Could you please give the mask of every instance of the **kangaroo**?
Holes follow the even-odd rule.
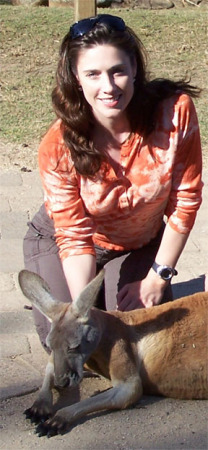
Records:
[[[207,322],[208,292],[197,293],[174,301],[147,309],[139,309],[127,312],[112,311],[106,312],[93,307],[104,276],[103,270],[88,284],[77,299],[71,304],[59,302],[51,296],[48,286],[42,278],[31,272],[24,270],[19,273],[19,283],[23,293],[52,323],[47,339],[47,344],[52,352],[47,367],[42,387],[37,398],[32,407],[25,411],[26,417],[38,425],[36,430],[39,436],[45,435],[50,436],[65,433],[73,422],[90,413],[105,410],[124,409],[135,403],[144,394],[157,395],[181,399],[208,399],[207,368]],[[82,380],[84,367],[110,380],[112,384],[112,388],[67,407],[61,408],[52,416],[53,399],[51,390],[54,386],[58,388],[78,385]]]

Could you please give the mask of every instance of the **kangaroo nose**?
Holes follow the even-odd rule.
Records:
[[[58,388],[66,388],[68,385],[69,387],[70,381],[69,377],[65,374],[64,376],[60,376],[55,378],[55,386]]]

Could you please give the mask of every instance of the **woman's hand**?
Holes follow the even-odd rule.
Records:
[[[128,284],[121,289],[118,294],[117,297],[118,310],[127,311],[138,308],[147,308],[156,305],[160,303],[165,289],[169,282],[162,279],[156,274],[151,267],[145,279],[132,283]],[[155,261],[162,265],[168,265],[171,267],[175,267],[184,247],[190,233],[183,234],[176,231],[167,223],[164,232],[159,249],[155,258]]]
[[[140,281],[133,282],[126,285],[121,289],[117,295],[117,309],[121,311],[129,311],[134,309],[143,308],[147,308],[159,304],[163,296],[164,291],[168,283],[160,278],[151,268],[146,278]]]

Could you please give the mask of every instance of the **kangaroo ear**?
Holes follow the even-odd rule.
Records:
[[[75,314],[77,314],[80,316],[86,316],[95,303],[98,294],[102,284],[104,277],[104,270],[101,270],[97,276],[85,287],[79,296],[72,304],[72,308]]]
[[[21,289],[24,295],[31,301],[33,305],[37,308],[51,321],[55,320],[62,312],[65,308],[66,304],[58,301],[51,296],[50,290],[46,282],[38,275],[32,272],[26,270],[22,270],[19,274],[18,280]]]

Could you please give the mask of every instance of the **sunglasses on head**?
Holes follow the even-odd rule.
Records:
[[[126,27],[125,23],[122,18],[119,17],[106,14],[101,14],[94,17],[83,19],[75,23],[70,27],[70,31],[69,33],[72,40],[82,36],[84,35],[93,29],[96,24],[100,23],[105,24],[114,30],[119,31],[125,31]]]

